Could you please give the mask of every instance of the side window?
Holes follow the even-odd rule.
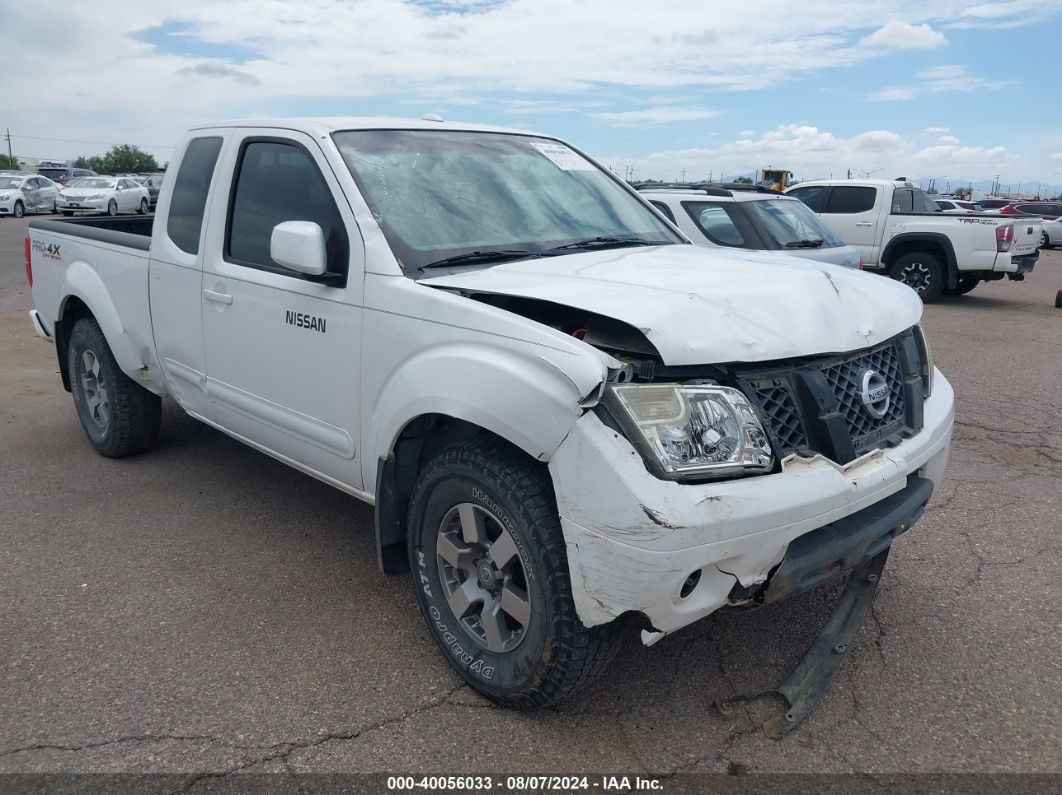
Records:
[[[816,212],[823,212],[825,208],[825,200],[828,193],[828,187],[824,186],[807,186],[809,187],[796,188],[787,192],[787,195],[793,196],[801,201],[811,209]]]
[[[654,201],[650,201],[650,204],[659,211],[673,223],[676,223],[674,215],[670,207],[662,202]]]
[[[205,206],[210,183],[222,144],[221,137],[195,138],[190,142],[181,163],[173,188],[167,220],[167,234],[174,244],[184,252],[194,255],[198,254]]]
[[[827,206],[823,212],[834,214],[850,214],[866,212],[873,208],[876,200],[877,189],[873,187],[853,186],[835,186],[830,194]]]
[[[682,202],[683,207],[695,223],[710,241],[723,246],[746,247],[746,237],[741,230],[736,215],[739,211],[732,205],[719,203],[697,202]],[[744,218],[739,223],[744,226]]]
[[[891,211],[893,213],[912,213],[914,210],[913,197],[913,191],[909,189],[895,189],[893,196]]]
[[[297,275],[274,262],[270,256],[270,241],[273,229],[279,223],[298,220],[316,222],[323,231],[326,244],[328,273],[346,277],[349,258],[349,248],[346,229],[327,183],[309,154],[296,144],[267,140],[246,142],[240,157],[231,198],[225,253],[228,259],[238,264]]]
[[[955,205],[950,202],[941,200],[937,200],[936,203],[941,210],[948,210],[955,209]]]

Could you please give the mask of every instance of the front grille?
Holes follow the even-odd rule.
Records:
[[[799,450],[807,449],[808,443],[807,438],[797,405],[790,387],[786,383],[777,381],[767,381],[752,384],[755,398],[767,421],[767,428],[779,453],[783,457]]]
[[[902,427],[905,414],[904,403],[903,375],[895,343],[891,342],[885,346],[864,355],[824,368],[823,372],[831,389],[839,404],[857,454],[873,448],[881,439],[897,431]],[[861,395],[863,374],[868,370],[874,370],[883,376],[889,388],[890,397],[888,408],[882,418],[876,419],[869,414],[862,402]]]
[[[802,362],[757,366],[742,366],[736,373],[738,384],[758,408],[777,455],[783,458],[793,453],[813,454],[820,453],[840,463],[845,463],[875,448],[898,443],[903,437],[920,429],[922,424],[922,394],[920,353],[909,331],[872,349],[844,356],[820,357]],[[873,418],[862,401],[862,381],[868,369],[882,375],[889,392],[889,403],[881,418]]]

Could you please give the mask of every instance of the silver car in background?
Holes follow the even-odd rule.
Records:
[[[826,227],[814,212],[798,199],[771,192],[746,191],[712,187],[698,188],[643,188],[638,192],[695,243],[710,246],[739,248],[795,256],[857,269],[861,264],[858,250],[846,244]]]
[[[134,210],[141,214],[147,213],[150,208],[150,196],[147,188],[128,177],[102,176],[76,178],[67,184],[58,195],[57,210],[68,216],[76,212],[104,213],[113,216],[123,211]]]

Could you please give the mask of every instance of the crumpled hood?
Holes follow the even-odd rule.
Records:
[[[797,258],[728,249],[724,250],[686,245],[605,250],[506,263],[482,269],[420,279],[420,284],[472,293],[490,293],[538,299],[578,308],[620,320],[641,330],[659,352],[666,364],[675,365],[762,361],[862,349],[888,339],[920,321],[923,303],[907,286],[881,276]]]

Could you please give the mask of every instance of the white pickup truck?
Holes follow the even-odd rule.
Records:
[[[785,192],[804,201],[843,242],[858,248],[865,268],[879,270],[915,289],[926,303],[944,294],[961,295],[969,292],[982,282],[1005,279],[1020,280],[1033,269],[1039,255],[1040,219],[983,214],[953,215],[942,213],[936,203],[917,186],[902,180],[827,180],[803,182]]]
[[[375,506],[378,559],[386,572],[410,571],[424,621],[444,656],[475,689],[504,704],[527,708],[555,702],[593,679],[613,655],[621,628],[635,626],[649,644],[725,606],[767,604],[815,585],[877,555],[917,520],[945,469],[952,432],[953,389],[934,367],[920,325],[922,303],[908,286],[810,260],[691,245],[635,192],[581,152],[552,137],[434,120],[300,120],[225,122],[192,129],[177,150],[153,217],[32,221],[26,240],[26,267],[34,298],[33,328],[57,347],[59,371],[90,443],[106,457],[149,449],[160,433],[160,398],[170,397],[197,419]]]

